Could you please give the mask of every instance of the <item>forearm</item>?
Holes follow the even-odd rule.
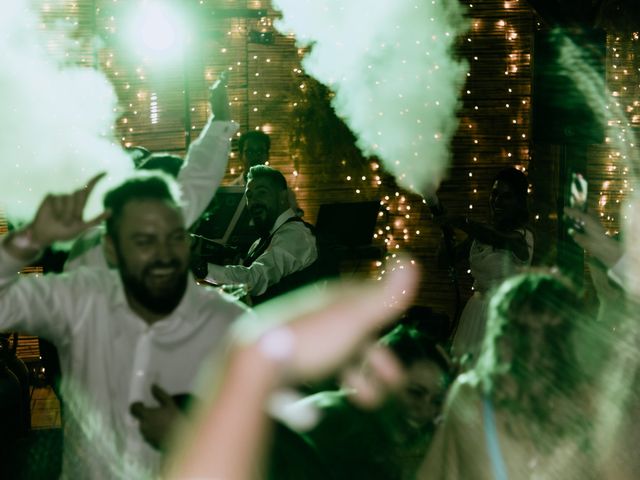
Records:
[[[268,276],[261,265],[254,264],[252,267],[247,267],[236,265],[223,266],[211,264],[208,265],[208,271],[207,280],[217,284],[246,284],[248,289],[248,293],[252,295],[259,295],[265,292],[271,283]]]
[[[33,260],[31,251],[18,248],[23,255],[22,260],[6,248],[7,244],[11,244],[11,239],[3,238],[0,242],[0,331],[20,331],[43,337],[54,342],[65,337],[67,321],[75,320],[75,316],[72,310],[68,308],[69,299],[66,295],[70,290],[61,284],[68,279],[55,275],[19,275],[20,271]]]
[[[280,376],[280,368],[276,361],[266,359],[256,346],[237,351],[231,356],[218,393],[205,408],[205,415],[196,422],[198,427],[168,478],[216,478],[232,480],[242,480],[250,478],[256,466],[261,463],[266,442],[270,432],[270,420],[266,414],[264,407]]]
[[[235,122],[214,120],[210,119],[198,138],[191,144],[183,167],[180,171],[177,180],[183,193],[185,221],[189,226],[197,220],[212,199],[225,174],[230,150],[230,139],[239,127]]]
[[[508,250],[513,253],[516,257],[522,261],[530,261],[532,245],[528,244],[526,233],[513,230],[511,231],[501,231],[488,224],[473,221],[468,218],[458,226],[472,238],[498,249]]]
[[[461,230],[471,237],[483,243],[491,245],[497,248],[506,248],[508,243],[507,236],[499,232],[494,228],[489,225],[471,220],[466,216],[463,221],[458,222],[455,227]]]

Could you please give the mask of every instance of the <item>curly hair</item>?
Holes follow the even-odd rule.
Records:
[[[130,201],[151,199],[166,201],[179,207],[179,201],[180,195],[179,188],[174,180],[170,176],[159,171],[138,171],[136,175],[128,179],[117,187],[109,191],[105,196],[103,202],[105,209],[112,212],[106,221],[106,230],[108,235],[115,240],[117,237],[117,230],[125,207]]]
[[[557,275],[547,271],[538,271],[519,275],[505,281],[494,294],[490,302],[488,323],[481,354],[475,369],[480,381],[484,394],[490,397],[496,405],[517,414],[523,414],[543,425],[551,426],[558,431],[564,431],[568,421],[561,425],[553,424],[549,405],[556,399],[570,397],[586,380],[585,372],[580,368],[572,340],[580,321],[586,320],[580,295],[569,282]],[[501,389],[506,377],[515,385],[515,389]]]

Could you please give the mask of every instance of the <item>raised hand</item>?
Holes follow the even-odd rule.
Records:
[[[571,228],[569,232],[577,244],[603,263],[609,269],[619,260],[623,253],[623,248],[621,244],[605,234],[605,230],[596,216],[590,213],[574,208],[565,208],[564,212],[565,216],[571,219],[578,224],[580,228]]]
[[[209,98],[212,114],[216,120],[227,121],[231,119],[227,89],[228,80],[226,71],[221,73],[219,78],[210,88],[210,94]]]
[[[228,361],[214,396],[204,403],[199,419],[194,422],[194,429],[170,464],[168,479],[197,478],[220,478],[235,480],[251,478],[264,447],[269,426],[264,408],[271,394],[279,385],[317,379],[336,371],[367,349],[382,327],[391,324],[412,301],[418,286],[418,268],[409,266],[402,269],[398,268],[382,281],[357,285],[345,282],[333,284],[322,294],[309,289],[302,289],[261,305],[255,311],[256,317],[247,317],[237,323]],[[389,352],[381,350],[371,357],[377,382],[392,384],[399,373]],[[349,385],[358,389],[360,404],[375,405],[380,390],[361,376],[349,379]]]
[[[48,194],[40,205],[33,221],[28,227],[33,243],[41,247],[46,247],[57,241],[65,241],[73,239],[85,230],[99,224],[108,217],[109,212],[104,212],[92,219],[87,221],[83,220],[83,213],[88,197],[98,181],[106,174],[100,173],[94,177],[83,187],[70,194],[64,194],[58,195]]]
[[[284,382],[293,382],[317,380],[334,372],[354,355],[366,348],[385,325],[389,324],[410,305],[418,285],[419,268],[411,265],[389,273],[385,281],[361,285],[344,283],[320,293],[303,290],[285,297],[281,300],[267,303],[256,310],[257,320],[252,317],[249,324],[241,322],[237,325],[237,346],[247,345],[259,351],[259,356],[272,356],[277,359],[282,355]]]

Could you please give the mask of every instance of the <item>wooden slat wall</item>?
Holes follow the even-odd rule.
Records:
[[[305,155],[300,147],[296,105],[309,99],[312,84],[300,70],[300,54],[292,39],[274,33],[275,42],[270,45],[260,45],[248,42],[248,31],[263,29],[272,30],[268,23],[277,17],[266,0],[185,0],[178,3],[200,20],[199,39],[192,45],[187,70],[178,65],[159,74],[148,67],[127,57],[129,49],[116,42],[123,23],[127,2],[108,0],[76,0],[63,3],[63,13],[79,22],[78,39],[86,45],[75,58],[78,63],[100,65],[112,80],[120,99],[120,114],[116,129],[124,145],[144,145],[150,149],[185,153],[185,128],[194,136],[198,133],[207,116],[207,87],[223,69],[231,68],[230,85],[233,114],[243,129],[265,128],[273,139],[271,164],[285,172],[309,220],[314,221],[320,203],[379,198],[386,208],[379,221],[377,244],[387,244],[390,251],[407,250],[425,265],[425,275],[418,303],[453,312],[453,294],[445,271],[435,268],[434,255],[440,234],[430,221],[428,212],[418,197],[400,190],[369,161],[354,161],[351,155],[329,159]],[[493,175],[503,166],[518,165],[527,169],[537,161],[530,143],[531,61],[533,33],[540,27],[533,13],[523,0],[462,0],[471,21],[470,31],[460,42],[460,52],[470,63],[470,75],[463,91],[459,131],[452,145],[453,161],[448,180],[442,185],[441,197],[447,208],[453,213],[469,213],[476,219],[486,218],[489,183]],[[626,99],[637,96],[637,41],[615,40],[625,63],[634,73],[609,79]],[[594,163],[589,174],[611,186],[622,180],[607,166],[609,151],[602,147],[600,161]],[[267,8],[268,16],[262,20],[210,14],[228,9]],[[546,196],[541,205],[533,204],[533,212],[553,216],[553,207]],[[97,52],[88,46],[96,44],[88,40],[97,32],[101,35],[105,48]],[[157,96],[157,123],[151,123],[151,95]],[[375,277],[380,271],[374,262],[367,262],[364,269]],[[232,157],[228,179],[236,175],[240,165]],[[464,295],[470,294],[470,278],[463,274]],[[185,84],[190,98],[187,104],[190,119],[185,118]],[[554,174],[553,165],[548,165],[549,175]],[[547,165],[534,165],[543,171]],[[383,184],[376,184],[379,174]],[[611,73],[613,61],[608,66]]]

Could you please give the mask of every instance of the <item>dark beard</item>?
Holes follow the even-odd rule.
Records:
[[[168,315],[178,306],[183,297],[187,287],[188,275],[188,269],[178,277],[174,283],[173,288],[164,290],[155,295],[148,289],[144,282],[129,274],[128,270],[121,262],[120,275],[126,293],[132,297],[140,304],[152,313],[160,315]],[[144,269],[143,278],[148,270],[162,265],[154,264]]]
[[[271,218],[268,212],[265,210],[266,214],[264,217],[256,216],[254,212],[250,212],[254,228],[260,236],[264,236],[268,235],[275,222],[276,218]]]

